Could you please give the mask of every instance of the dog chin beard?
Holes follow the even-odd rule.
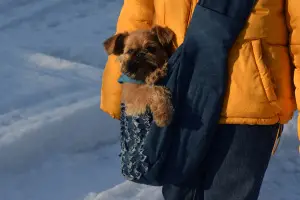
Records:
[[[116,57],[116,61],[120,62],[121,64],[123,62],[124,58],[124,56],[122,55],[120,55]]]

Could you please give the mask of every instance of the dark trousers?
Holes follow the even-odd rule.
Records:
[[[166,200],[257,200],[261,186],[272,152],[272,151],[277,134],[281,125],[274,125],[219,125],[218,130],[214,137],[211,147],[201,169],[199,169],[199,174],[195,175],[193,182],[195,181],[200,182],[195,185],[197,186],[183,187],[177,187],[173,185],[167,185],[163,186],[163,195]]]

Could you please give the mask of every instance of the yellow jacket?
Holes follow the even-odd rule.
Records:
[[[297,104],[300,109],[300,0],[258,0],[256,5],[251,14],[247,25],[241,33],[232,49],[228,60],[229,72],[229,82],[225,101],[221,117],[220,123],[233,124],[262,124],[287,123],[292,117]],[[178,47],[183,42],[186,30],[191,18],[195,6],[198,0],[125,0],[117,24],[117,32],[130,31],[148,28],[155,24],[170,27],[176,34]],[[101,94],[101,109],[109,114],[114,118],[119,118],[120,112],[120,98],[121,88],[117,80],[120,74],[120,69],[115,57],[111,55],[108,59],[103,76]]]

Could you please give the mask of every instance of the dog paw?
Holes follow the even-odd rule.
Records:
[[[152,92],[150,104],[150,108],[152,112],[154,120],[159,127],[163,127],[169,125],[172,119],[173,113],[173,108],[171,100],[171,93],[167,88],[159,86],[156,86],[152,88]]]
[[[157,126],[162,127],[168,126],[171,122],[172,121],[173,109],[170,107],[169,109],[161,110],[160,111],[160,112],[153,113],[154,120],[157,125]]]
[[[170,120],[160,120],[156,119],[155,122],[157,126],[163,128],[161,127],[165,127],[169,125],[170,124]]]

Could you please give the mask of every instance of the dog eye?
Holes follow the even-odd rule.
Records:
[[[134,50],[133,49],[129,49],[127,52],[127,54],[133,54],[134,52]]]
[[[155,53],[156,52],[156,48],[152,46],[148,46],[146,49],[147,51],[151,53]]]

